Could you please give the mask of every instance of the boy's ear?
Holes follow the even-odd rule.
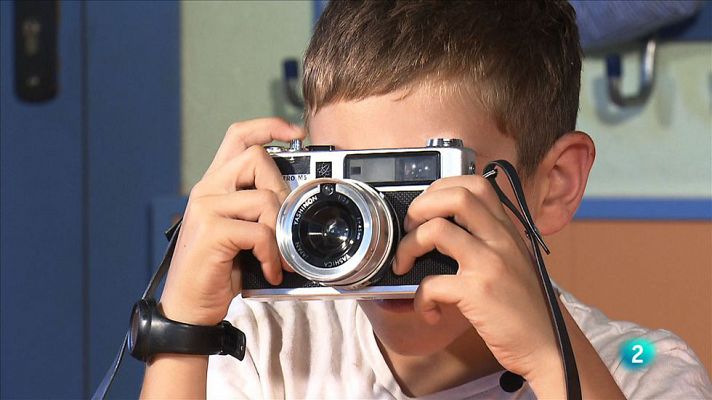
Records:
[[[585,132],[569,132],[558,139],[547,153],[537,169],[535,175],[537,190],[538,207],[536,217],[536,224],[543,235],[548,235],[558,232],[571,221],[583,197],[589,174],[595,158],[595,147],[590,137]]]

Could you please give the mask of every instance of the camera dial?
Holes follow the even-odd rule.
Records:
[[[265,146],[265,149],[267,153],[271,155],[274,154],[280,153],[286,150],[284,149],[286,148],[279,146],[271,145],[269,146]]]
[[[290,145],[289,146],[288,151],[293,152],[295,152],[303,150],[302,142],[303,141],[299,139],[295,139],[290,141]]]
[[[427,143],[427,147],[449,147],[462,148],[464,147],[462,139],[452,138],[430,138]]]

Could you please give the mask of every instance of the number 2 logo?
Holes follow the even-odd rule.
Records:
[[[639,358],[644,351],[643,346],[639,344],[635,344],[637,345],[632,346],[632,350],[637,352],[632,356],[631,362],[634,364],[641,364],[645,362],[643,360]]]
[[[635,338],[625,341],[620,348],[620,354],[622,365],[631,370],[636,370],[645,368],[650,366],[654,359],[655,355],[655,348],[652,342],[643,338]]]

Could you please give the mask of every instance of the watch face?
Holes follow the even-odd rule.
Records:
[[[130,326],[128,342],[129,350],[131,353],[134,350],[138,333],[140,322],[140,315],[139,306],[137,303],[133,308],[131,317],[130,322]]]

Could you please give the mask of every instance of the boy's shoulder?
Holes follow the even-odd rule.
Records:
[[[599,355],[628,399],[630,398],[712,398],[712,386],[708,375],[700,360],[683,340],[672,332],[661,329],[651,330],[631,322],[611,320],[599,310],[583,303],[559,287],[560,299]],[[648,365],[637,369],[628,368],[622,358],[621,351],[623,344],[632,339],[642,339],[654,348],[654,357]]]

